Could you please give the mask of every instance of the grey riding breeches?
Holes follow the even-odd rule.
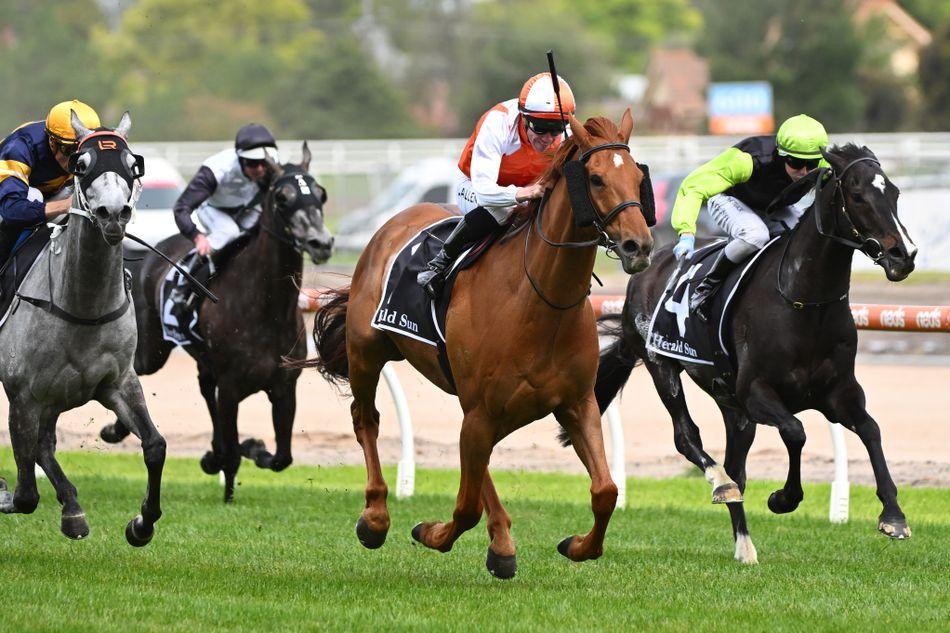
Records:
[[[810,202],[809,198],[811,194],[796,204],[774,212],[767,219],[762,217],[742,201],[729,195],[720,194],[710,198],[707,203],[709,213],[713,220],[732,238],[726,247],[725,252],[727,258],[736,263],[741,262],[765,246],[772,236],[794,227],[798,222]]]
[[[198,218],[207,231],[207,236],[212,248],[216,251],[221,250],[224,246],[238,237],[241,233],[253,227],[259,219],[261,212],[260,207],[254,207],[246,208],[232,215],[208,204],[204,204],[197,209]]]

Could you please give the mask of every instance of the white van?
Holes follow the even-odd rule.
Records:
[[[425,202],[444,203],[455,203],[457,183],[463,178],[455,162],[445,158],[431,158],[419,162],[403,170],[391,184],[384,189],[365,207],[355,210],[341,220],[334,235],[336,249],[361,251],[378,229],[397,213],[413,205]]]
[[[142,189],[133,218],[127,227],[128,232],[144,240],[153,246],[162,240],[178,232],[173,213],[173,207],[186,185],[184,178],[170,162],[160,157],[145,156],[145,173],[141,179]],[[144,246],[125,238],[123,246],[132,250],[144,250]]]

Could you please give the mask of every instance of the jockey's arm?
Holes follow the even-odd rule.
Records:
[[[691,172],[681,183],[673,209],[671,223],[678,234],[694,234],[696,230],[696,223],[702,204],[712,197],[725,191],[738,184],[748,181],[753,171],[753,160],[751,155],[734,147],[730,147],[719,155]]]
[[[192,212],[196,209],[215,192],[218,184],[213,172],[208,167],[203,165],[194,176],[176,202],[173,209],[176,224],[181,234],[194,241],[200,232],[191,217]]]
[[[498,180],[507,132],[503,113],[495,111],[487,115],[474,142],[470,171],[472,184],[478,204],[485,207],[509,207],[518,203],[517,196],[519,189],[516,185],[502,186],[498,185]]]
[[[0,156],[0,215],[3,221],[28,226],[45,221],[45,206],[42,195],[37,189],[32,189],[35,193],[31,195],[29,179],[32,170],[29,150],[18,143],[10,143],[3,146]]]

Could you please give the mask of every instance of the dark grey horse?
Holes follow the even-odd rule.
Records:
[[[125,536],[131,545],[143,546],[153,538],[154,524],[160,517],[160,487],[166,444],[149,417],[140,383],[132,367],[136,344],[136,324],[124,275],[121,243],[134,205],[135,180],[142,175],[142,159],[132,154],[125,139],[132,123],[127,111],[116,129],[86,130],[73,112],[72,123],[80,142],[69,164],[76,181],[76,191],[67,226],[51,240],[51,246],[42,253],[21,286],[10,315],[0,331],[0,378],[10,403],[9,426],[17,470],[16,492],[11,495],[0,478],[0,512],[32,513],[40,501],[35,478],[35,464],[39,462],[55,489],[62,508],[61,532],[76,540],[88,535],[89,527],[75,491],[55,458],[56,423],[61,413],[95,399],[113,412],[141,439],[149,483],[140,514],[128,523]]]
[[[741,495],[746,483],[745,461],[758,423],[777,427],[789,453],[789,470],[785,485],[770,496],[768,506],[775,513],[793,512],[803,498],[800,477],[800,456],[806,439],[802,424],[793,414],[811,408],[858,434],[868,451],[883,507],[878,529],[895,539],[911,536],[882,452],[879,426],[865,410],[865,395],[854,374],[857,334],[847,301],[853,252],[859,249],[883,268],[889,281],[901,281],[913,271],[916,248],[897,217],[898,189],[887,177],[870,149],[847,145],[824,153],[833,170],[817,191],[816,202],[792,232],[762,255],[754,276],[735,301],[730,329],[730,354],[736,371],[735,388],[731,392],[716,385],[717,371],[710,366],[685,363],[647,351],[644,343],[650,319],[676,263],[669,249],[660,253],[649,270],[630,279],[618,339],[601,354],[595,391],[602,412],[626,382],[635,363],[644,362],[672,419],[676,449],[704,472],[714,488],[713,502],[728,503],[736,543],[735,558],[743,563],[757,563],[757,554],[748,533]],[[718,402],[728,431],[723,470],[703,449],[699,432],[688,412],[679,375],[683,370]]]
[[[257,466],[280,472],[292,463],[291,442],[296,409],[296,385],[301,369],[282,366],[282,359],[301,360],[307,355],[303,319],[298,301],[305,252],[316,265],[325,262],[332,253],[333,237],[324,225],[323,206],[327,199],[325,191],[308,172],[312,155],[305,141],[300,164],[271,165],[272,179],[263,199],[259,229],[246,236],[246,246],[232,249],[230,258],[208,285],[220,298],[219,303],[206,303],[199,312],[198,328],[206,346],[187,345],[185,349],[197,360],[200,391],[206,402],[213,427],[211,447],[199,464],[208,475],[223,472],[225,481],[224,501],[232,501],[242,455],[253,460]],[[154,254],[148,254],[133,280],[133,293],[138,326],[138,344],[134,366],[139,375],[153,374],[164,366],[174,345],[163,338],[159,290],[170,265]],[[273,455],[259,438],[239,439],[237,421],[240,401],[263,390],[271,401],[276,444]],[[194,245],[186,238],[178,234],[163,241],[159,247],[175,260],[185,255]],[[108,442],[120,441],[129,434],[121,420],[102,429],[101,437]]]

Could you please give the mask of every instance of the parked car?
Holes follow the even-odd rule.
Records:
[[[176,201],[186,186],[186,182],[178,170],[168,161],[159,157],[145,157],[145,173],[142,179],[142,189],[133,218],[128,227],[129,232],[154,246],[160,241],[178,232],[172,210]],[[144,246],[125,238],[124,247],[133,250],[144,250]]]
[[[390,185],[383,189],[367,206],[351,212],[340,221],[335,234],[335,244],[338,249],[357,251],[362,250],[376,231],[387,221],[397,213],[413,205],[425,202],[444,203],[454,203],[457,183],[461,180],[462,176],[455,162],[448,159],[435,158],[423,160],[403,170]]]

